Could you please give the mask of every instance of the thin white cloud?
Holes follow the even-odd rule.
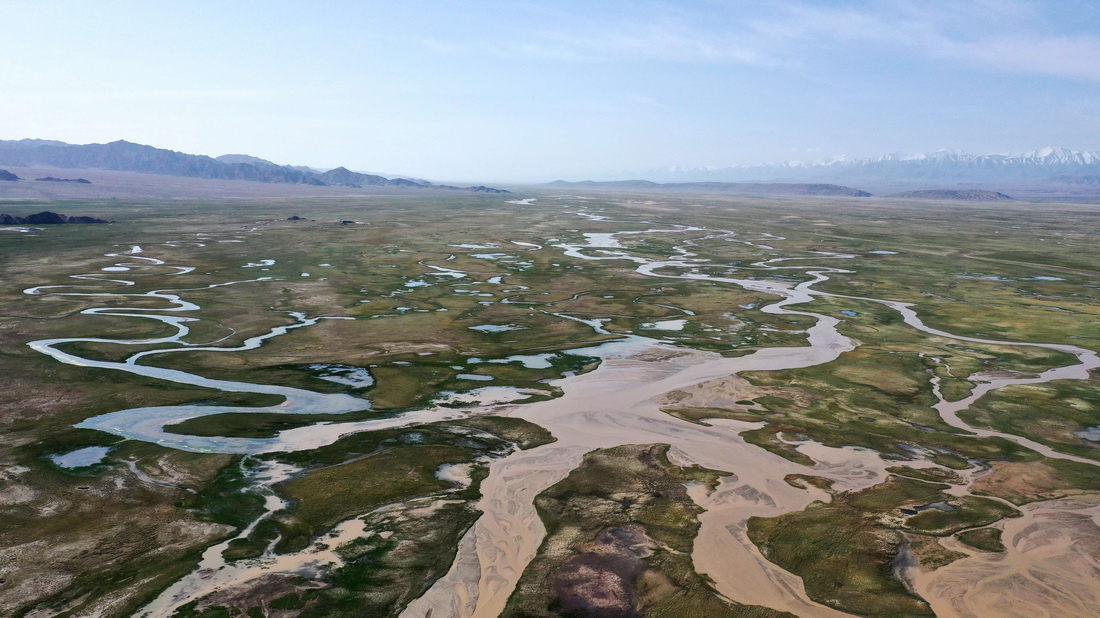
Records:
[[[878,50],[891,50],[933,60],[967,64],[971,67],[1005,72],[1100,80],[1100,35],[1061,35],[1044,32],[1041,14],[1030,3],[983,0],[967,3],[919,2],[898,0],[875,5],[872,9],[815,6],[802,3],[786,5],[779,17],[754,20],[749,23],[763,38],[793,54],[807,54],[809,49],[823,45],[872,45]]]
[[[484,53],[501,57],[522,57],[565,62],[660,62],[739,65],[770,68],[799,68],[811,65],[825,51],[850,48],[872,54],[893,53],[980,70],[1100,80],[1100,34],[1062,34],[1045,21],[1036,3],[1019,0],[971,0],[967,2],[940,0],[883,0],[871,3],[828,5],[803,0],[762,4],[726,4],[703,11],[665,5],[639,5],[635,18],[609,18],[604,15],[555,12],[542,27],[516,28],[508,37],[459,41],[422,38],[413,40],[441,54]]]
[[[563,30],[534,29],[525,33],[525,38],[487,45],[504,54],[519,53],[549,59],[590,62],[634,60],[693,63],[731,63],[758,66],[777,66],[785,63],[782,59],[769,53],[766,46],[755,40],[752,32],[717,32],[677,18],[664,18],[653,22],[591,23],[582,28]]]
[[[945,57],[965,60],[978,65],[1009,72],[1019,72],[1040,75],[1049,75],[1094,81],[1100,81],[1100,37],[1038,37],[1032,36],[1010,37],[1005,36],[965,43],[944,42],[938,52]]]

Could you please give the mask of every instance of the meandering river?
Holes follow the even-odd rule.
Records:
[[[828,363],[857,344],[837,331],[838,318],[789,308],[818,296],[837,296],[812,289],[840,269],[833,266],[789,264],[793,261],[852,260],[856,255],[822,253],[818,257],[776,258],[754,263],[752,275],[794,268],[812,277],[803,283],[719,276],[699,271],[708,263],[691,252],[700,240],[718,238],[773,249],[738,237],[735,231],[673,226],[665,228],[584,234],[585,242],[553,245],[565,255],[576,259],[629,261],[640,275],[727,284],[776,296],[778,300],[761,308],[765,313],[813,317],[805,346],[761,349],[732,359],[636,335],[578,352],[604,359],[595,371],[554,381],[564,394],[553,400],[493,409],[547,427],[558,441],[494,461],[482,486],[481,517],[462,540],[451,571],[404,611],[403,616],[497,616],[546,534],[532,504],[536,495],[569,474],[591,450],[633,443],[670,443],[675,459],[731,473],[711,494],[693,488],[692,497],[706,509],[693,555],[697,570],[711,577],[721,594],[742,603],[763,605],[805,616],[844,615],[808,599],[800,579],[766,560],[746,537],[746,521],[753,516],[777,516],[829,498],[821,489],[792,487],[782,479],[790,474],[812,474],[832,479],[839,490],[861,489],[884,481],[886,463],[874,451],[802,443],[798,448],[817,463],[808,468],[746,443],[739,434],[762,424],[715,420],[705,427],[664,414],[655,401],[661,394],[747,371],[794,369]],[[175,330],[171,335],[143,340],[77,337],[31,341],[30,347],[63,363],[118,371],[216,390],[282,396],[282,403],[265,407],[187,405],[135,408],[89,418],[78,425],[187,451],[248,454],[316,448],[351,432],[411,425],[485,412],[476,405],[466,409],[430,408],[357,422],[302,427],[265,439],[188,436],[165,431],[163,426],[210,414],[272,412],[294,414],[361,412],[370,409],[367,400],[342,394],[324,394],[296,388],[221,380],[139,363],[153,355],[252,350],[270,339],[330,318],[288,313],[295,323],[273,328],[233,346],[187,343],[189,313],[202,309],[184,298],[186,292],[214,287],[267,284],[269,277],[222,283],[203,288],[158,290],[142,293],[105,292],[99,285],[134,286],[134,280],[94,273],[74,275],[80,285],[40,286],[24,290],[27,294],[156,300],[162,307],[98,307],[82,313],[157,321]],[[925,326],[910,303],[870,298],[842,297],[880,303],[900,313],[907,325],[926,334],[985,344],[1038,346],[1075,355],[1079,363],[1026,378],[997,378],[979,382],[970,397],[954,403],[941,399],[935,407],[948,424],[981,435],[1007,438],[1050,457],[1096,464],[1014,435],[969,427],[957,415],[987,392],[1010,385],[1083,378],[1100,364],[1095,352],[1069,345],[1007,342],[958,336]],[[218,547],[208,550],[199,569],[164,593],[143,615],[166,616],[180,605],[225,585],[273,572],[289,572],[330,556],[317,548],[256,563],[225,565]],[[973,556],[942,570],[952,584],[943,584],[937,571],[921,581],[920,590],[939,611],[968,616],[974,605],[958,604],[952,595],[968,594],[967,563],[981,563],[988,572],[987,557]],[[622,244],[640,233],[678,235],[690,232],[705,236],[681,243],[670,257],[658,259],[636,255]],[[62,349],[67,344],[84,342],[149,347],[119,362],[88,359]],[[127,260],[103,270],[112,276],[146,268],[170,269],[184,275],[191,267],[169,266],[137,247],[127,254],[107,254]],[[364,533],[350,519],[338,530],[339,539]],[[289,472],[269,469],[267,485]],[[266,516],[284,505],[272,495]],[[1042,506],[1029,509],[1030,520],[1040,520]],[[1030,558],[1017,551],[1014,564]],[[783,240],[768,234],[767,242]]]

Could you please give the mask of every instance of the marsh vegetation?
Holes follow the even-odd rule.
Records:
[[[0,365],[4,480],[0,614],[132,615],[147,607],[157,615],[397,615],[446,576],[481,578],[481,571],[457,568],[489,505],[482,493],[514,454],[568,453],[530,502],[545,527],[505,608],[507,615],[552,615],[584,610],[595,596],[579,573],[609,573],[624,611],[655,615],[779,615],[701,575],[693,552],[717,499],[738,488],[749,523],[742,533],[775,568],[797,577],[813,606],[866,615],[920,615],[942,610],[960,588],[936,587],[937,571],[965,583],[987,554],[1022,560],[1014,519],[1055,527],[1054,508],[1087,514],[1100,487],[1094,461],[1100,460],[1100,378],[1062,379],[995,388],[958,415],[965,425],[994,433],[978,435],[943,419],[937,405],[963,400],[989,380],[1033,378],[1100,350],[1100,274],[1096,270],[1100,218],[1093,207],[1058,204],[980,204],[683,196],[533,194],[522,200],[474,195],[184,203],[71,202],[64,212],[110,219],[113,224],[0,235]],[[670,438],[607,446],[539,426],[539,415],[605,369],[627,365],[679,384],[648,396]],[[828,361],[695,377],[691,365],[751,359],[761,349],[816,350],[826,317],[839,347]],[[710,455],[669,449],[686,434],[745,441],[755,454],[718,469],[692,465]],[[179,598],[153,603],[219,545],[233,585],[219,590],[198,585]],[[143,426],[77,428],[124,410],[164,410],[156,435]],[[237,391],[115,367],[131,364],[264,388]],[[285,388],[312,394],[308,401],[340,401],[339,409],[286,409]],[[931,331],[916,329],[882,300],[908,302]],[[55,350],[82,363],[61,362],[27,344],[66,338]],[[770,479],[737,468],[751,460],[776,466]],[[286,466],[286,478],[265,485],[260,478],[272,466]],[[184,316],[184,336],[169,322],[139,315]],[[797,291],[805,294],[783,312],[768,308]],[[158,290],[175,295],[194,309],[173,310]],[[247,340],[278,332],[252,348]]]

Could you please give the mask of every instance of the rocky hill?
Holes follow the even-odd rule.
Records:
[[[423,182],[417,182],[402,178],[395,178],[391,179],[378,175],[360,173],[351,171],[343,167],[339,167],[320,174],[319,177],[326,185],[355,187],[360,188],[364,186],[396,186],[416,188],[428,188],[432,187],[431,183]]]
[[[7,170],[0,169],[0,181],[16,181],[21,180],[21,178]]]

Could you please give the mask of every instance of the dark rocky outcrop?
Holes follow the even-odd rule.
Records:
[[[901,198],[970,201],[1009,201],[1013,198],[1003,193],[985,190],[950,190],[938,189],[936,190],[921,190],[909,191],[888,195],[883,197]]]
[[[108,223],[108,221],[96,218],[85,216],[69,216],[48,211],[45,211],[23,217],[6,214],[0,214],[0,225],[44,225],[67,224],[87,224]]]
[[[7,170],[0,169],[0,181],[17,181],[21,180],[21,178]]]
[[[35,181],[42,182],[58,182],[69,183],[88,184],[92,184],[89,180],[81,178],[71,179],[62,178],[58,178],[50,176],[40,178],[36,178]]]

